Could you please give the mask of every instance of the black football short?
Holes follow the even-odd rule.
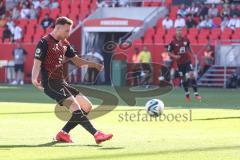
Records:
[[[24,72],[24,64],[15,64],[14,68],[15,72],[22,71],[20,72]]]
[[[185,74],[191,71],[193,71],[193,67],[191,63],[192,62],[188,62],[183,64],[178,65],[178,67],[179,71],[178,71],[180,76],[185,76]]]
[[[62,106],[64,100],[71,96],[75,96],[74,97],[80,93],[77,89],[67,83],[66,81],[62,80],[54,79],[50,79],[52,80],[48,80],[48,83],[44,83],[43,85],[44,89],[44,93],[50,97],[51,98],[57,101],[58,104]]]

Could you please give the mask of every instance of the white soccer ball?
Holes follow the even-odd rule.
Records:
[[[148,101],[145,106],[146,108],[147,114],[153,117],[157,117],[161,115],[163,112],[164,108],[164,104],[161,100],[157,99],[152,99]]]

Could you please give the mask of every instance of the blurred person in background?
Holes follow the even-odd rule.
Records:
[[[16,78],[13,82],[12,84],[14,85],[18,84],[23,85],[24,83],[24,69],[25,57],[27,53],[24,48],[23,49],[20,43],[17,43],[16,46],[15,50],[14,48],[12,55],[13,53],[13,58],[15,66],[14,66]]]

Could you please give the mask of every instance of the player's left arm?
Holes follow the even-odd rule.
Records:
[[[70,60],[79,68],[83,66],[83,65],[87,65],[88,67],[95,68],[100,71],[103,69],[103,65],[101,64],[96,63],[89,61],[86,60],[80,57],[75,53],[77,53],[71,45],[69,45],[68,44],[67,49],[65,53],[65,57]]]

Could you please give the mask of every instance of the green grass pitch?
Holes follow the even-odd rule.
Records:
[[[0,160],[85,160],[143,160],[141,159],[154,160],[158,159],[165,160],[214,160],[235,160],[240,159],[240,90],[212,89],[203,88],[199,90],[204,100],[201,103],[193,101],[187,105],[184,101],[182,89],[178,89],[160,97],[164,102],[166,107],[164,111],[165,115],[172,116],[180,115],[179,119],[154,119],[145,116],[145,111],[143,106],[147,99],[138,99],[138,104],[134,107],[128,107],[122,100],[116,109],[109,113],[91,121],[97,128],[106,132],[114,133],[113,139],[97,146],[92,136],[84,130],[81,126],[77,126],[74,130],[70,132],[74,142],[73,144],[58,144],[52,143],[52,139],[65,123],[57,118],[54,113],[55,103],[50,99],[31,86],[27,85],[21,87],[0,85]],[[99,88],[113,93],[113,89],[109,87],[97,87]],[[92,98],[95,106],[99,102]]]

